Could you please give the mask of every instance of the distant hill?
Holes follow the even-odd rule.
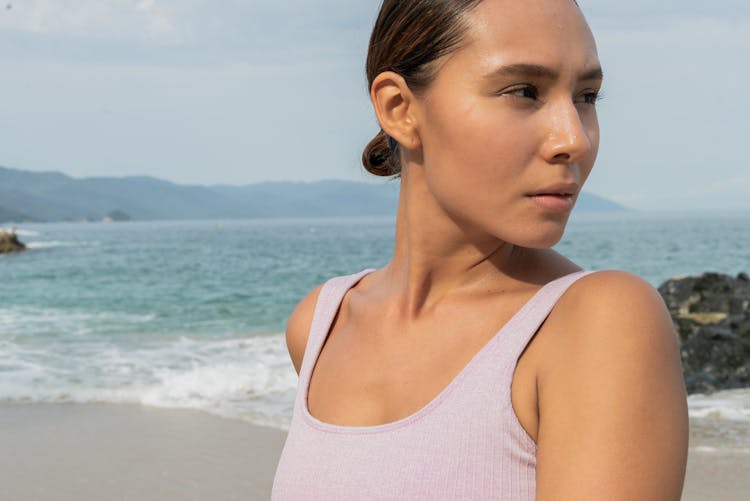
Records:
[[[293,182],[269,182],[243,186],[205,186],[181,185],[150,177],[98,178],[73,178],[58,172],[32,172],[0,167],[0,221],[44,221],[99,220],[111,213],[123,213],[136,220],[298,217],[357,216],[395,215],[398,196],[398,181],[370,183],[330,180],[307,183]],[[629,210],[615,203],[594,195],[582,193],[575,210],[579,212],[606,212]]]
[[[0,206],[0,222],[13,221],[34,221],[34,218],[28,215],[21,212],[5,208]]]

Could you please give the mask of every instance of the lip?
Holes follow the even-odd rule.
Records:
[[[574,204],[573,201],[574,195],[556,195],[542,194],[540,195],[528,195],[529,198],[539,207],[549,212],[562,213],[568,212],[572,210]]]
[[[574,183],[557,183],[552,185],[547,186],[528,194],[528,196],[553,195],[559,195],[563,194],[566,195],[575,196],[578,192],[579,188],[578,184]]]
[[[560,213],[565,213],[571,211],[574,205],[574,200],[579,190],[578,184],[574,183],[556,183],[540,189],[527,195],[538,207],[549,212]]]

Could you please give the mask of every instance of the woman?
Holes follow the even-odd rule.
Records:
[[[561,238],[572,207],[595,162],[599,139],[595,102],[603,79],[594,41],[579,7],[571,0],[384,0],[372,36],[366,65],[372,103],[382,130],[364,152],[364,165],[375,175],[401,175],[394,255],[386,267],[331,279],[304,298],[288,320],[288,351],[301,378],[292,423],[274,482],[273,499],[347,499],[668,500],[680,499],[687,455],[688,419],[678,349],[671,319],[658,293],[643,279],[623,271],[587,271],[550,249]]]

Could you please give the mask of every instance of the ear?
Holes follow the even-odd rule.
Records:
[[[418,131],[418,126],[416,118],[416,99],[403,78],[395,72],[388,71],[379,74],[375,79],[371,87],[371,98],[378,122],[383,130],[403,147],[413,149],[421,147],[421,141]]]

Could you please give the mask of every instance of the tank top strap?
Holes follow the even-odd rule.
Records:
[[[498,342],[494,345],[494,349],[500,353],[494,354],[502,359],[506,368],[512,373],[521,354],[548,316],[559,299],[571,285],[581,278],[595,272],[594,270],[581,270],[558,278],[544,285],[516,314],[503,329],[502,335],[496,338]],[[498,360],[494,356],[489,359]]]
[[[298,380],[298,388],[305,388],[309,379],[320,352],[329,332],[334,319],[346,292],[356,284],[363,277],[375,269],[369,268],[354,274],[334,277],[325,282],[321,289],[316,303]],[[298,392],[298,396],[303,392]]]

